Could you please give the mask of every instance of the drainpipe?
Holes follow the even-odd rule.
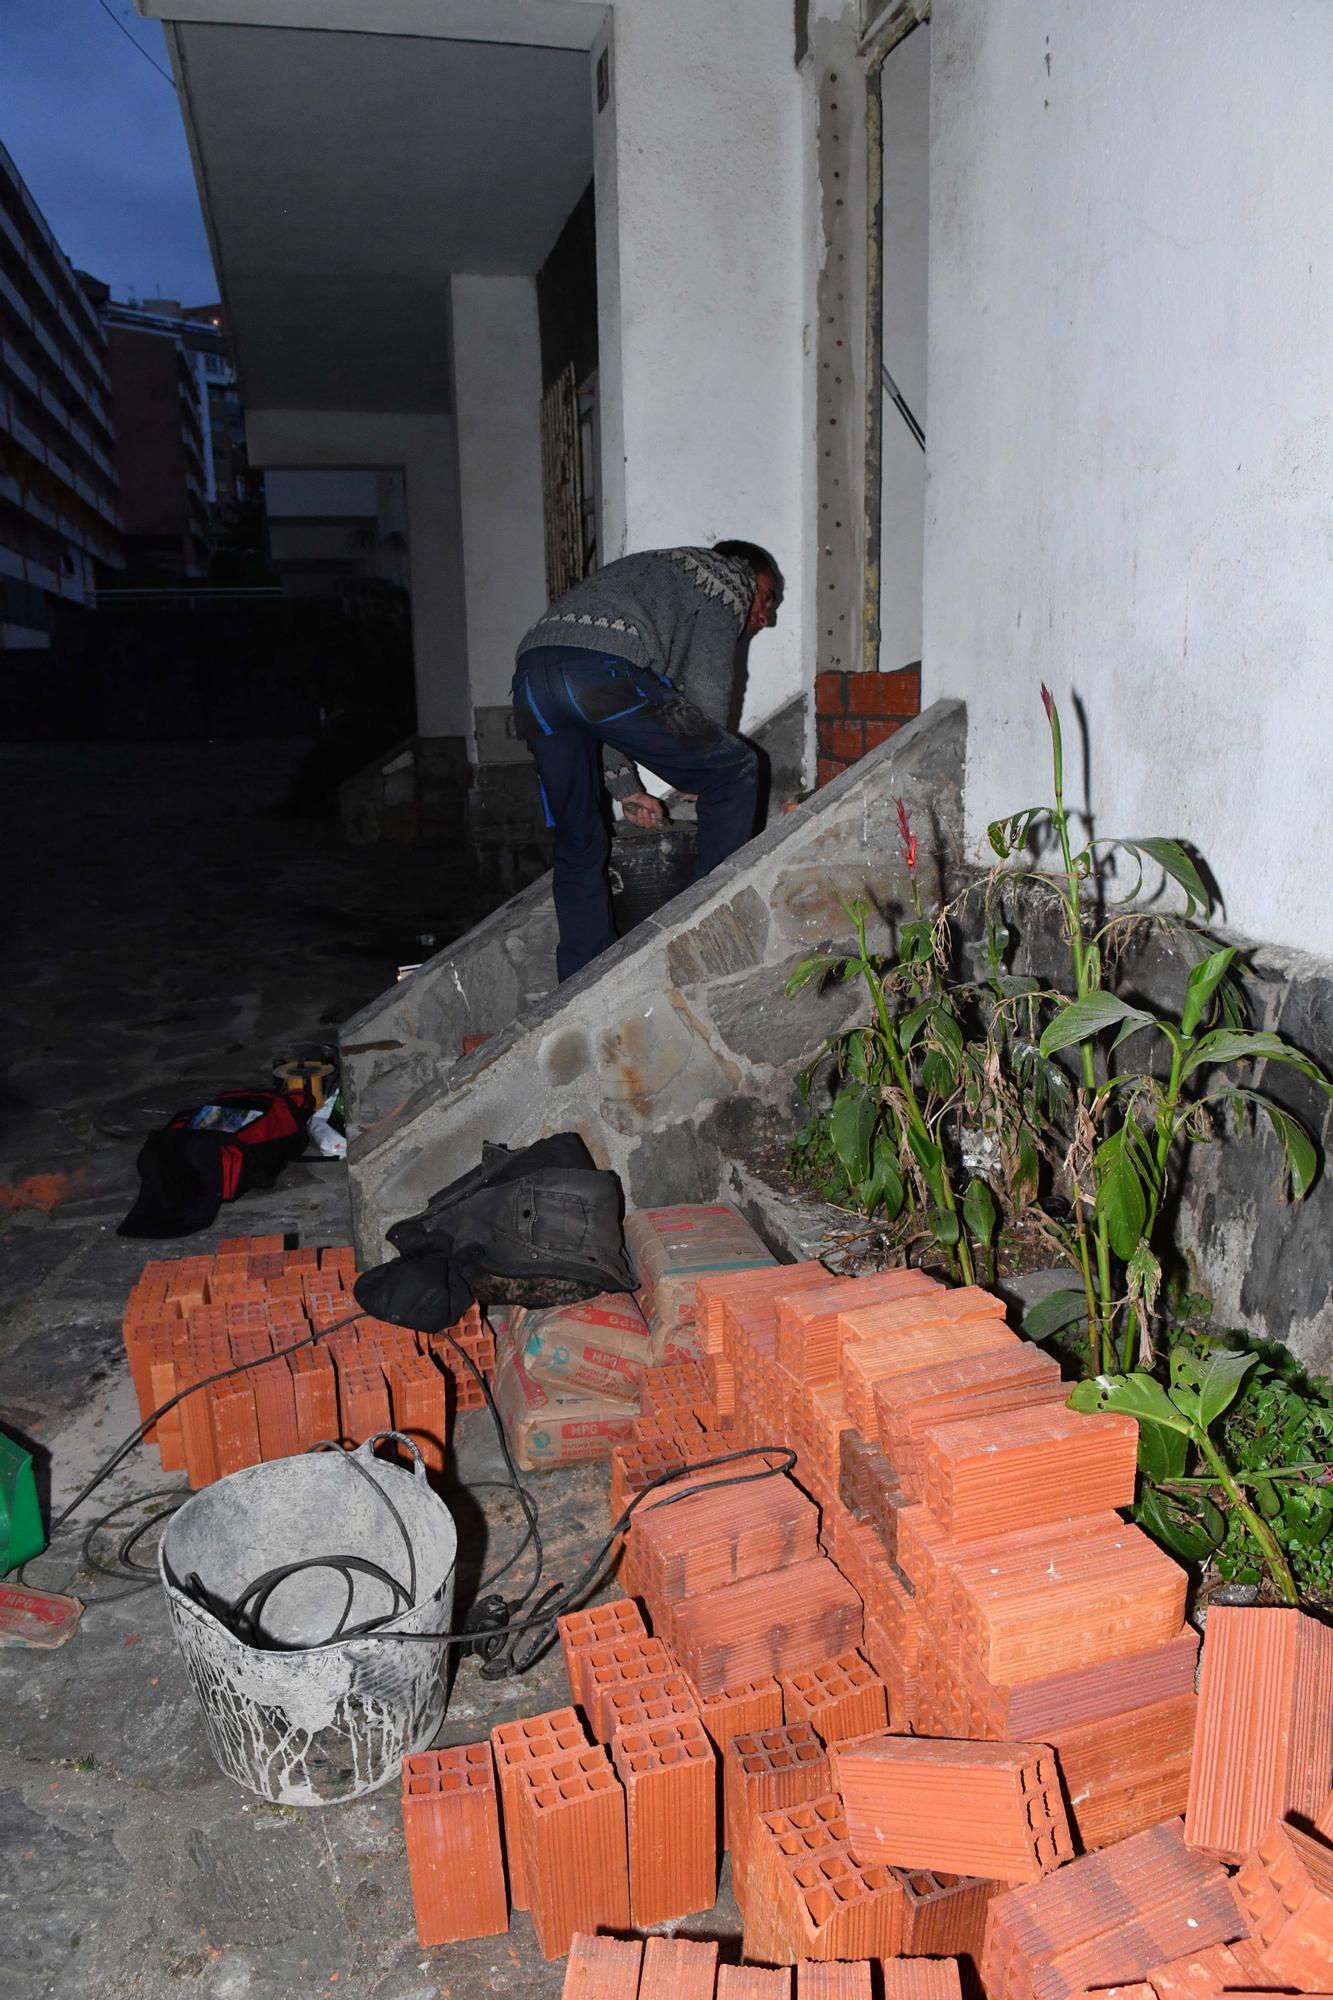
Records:
[[[876,672],[879,666],[880,628],[883,396],[883,131],[881,77],[883,63],[892,50],[930,15],[931,0],[888,0],[860,39],[857,50],[866,63],[866,203],[867,231],[865,264],[866,328],[864,442],[864,552],[861,671]]]

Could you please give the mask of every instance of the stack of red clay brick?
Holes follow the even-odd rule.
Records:
[[[483,1402],[475,1379],[444,1336],[421,1336],[362,1315],[350,1325],[279,1359],[263,1359],[360,1313],[350,1289],[356,1274],[351,1246],[285,1250],[281,1236],[224,1240],[213,1255],[149,1263],[131,1294],[122,1331],[142,1420],[180,1391],[238,1363],[254,1363],[242,1373],[189,1396],[148,1432],[166,1471],[185,1470],[194,1489],[249,1465],[306,1450],[320,1439],[354,1443],[393,1427],[414,1438],[429,1470],[443,1470],[450,1417]],[[475,1308],[451,1332],[480,1370],[489,1374],[494,1365],[494,1344]]]

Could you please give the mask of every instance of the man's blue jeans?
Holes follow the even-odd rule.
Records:
[[[758,776],[756,753],[685,700],[668,680],[623,659],[583,648],[549,647],[522,653],[513,684],[516,729],[534,755],[548,816],[555,833],[553,888],[559,935],[557,973],[564,981],[615,942],[607,873],[609,846],[601,765],[601,745],[611,745],[679,791],[697,795],[698,847],[696,881],[752,836]]]

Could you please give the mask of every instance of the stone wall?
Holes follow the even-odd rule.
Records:
[[[512,1005],[543,921],[539,883],[451,949],[453,978],[405,984],[395,1010],[397,1050],[380,1050],[397,1068],[381,1067],[352,1105],[357,1132],[349,1154],[356,1239],[363,1262],[381,1256],[385,1229],[474,1162],[487,1138],[517,1146],[559,1128],[580,1130],[599,1162],[618,1170],[632,1206],[713,1197],[725,1162],[789,1131],[798,1072],[826,1035],[854,1018],[860,998],[847,986],[785,1000],[782,987],[792,966],[810,950],[849,932],[840,899],[867,898],[876,912],[871,932],[883,941],[908,900],[894,813],[901,795],[921,832],[925,864],[945,880],[957,868],[966,718],[959,703],[940,703],[763,834],[577,977],[528,1006],[470,1056],[447,1065],[425,1051],[456,1050],[484,1007]],[[345,1060],[386,1025],[362,1016],[344,1031]],[[466,1026],[462,1000],[476,994]]]

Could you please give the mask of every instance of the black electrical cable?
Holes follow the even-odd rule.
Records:
[[[655,1507],[678,1504],[707,1492],[792,1472],[798,1455],[787,1447],[756,1446],[718,1455],[659,1474],[634,1495],[578,1577],[570,1586],[550,1585],[532,1615],[484,1630],[484,1638],[494,1642],[538,1629],[552,1636],[556,1618],[581,1603],[601,1580],[600,1573],[616,1543],[639,1507],[660,1487],[683,1477],[692,1478],[713,1468],[753,1458],[780,1459],[782,1464],[766,1464],[758,1471],[692,1485],[682,1492],[668,1495],[654,1503]],[[421,1642],[468,1647],[476,1645],[476,1632],[389,1632],[371,1627],[357,1631],[357,1637],[387,1641]],[[356,1559],[341,1555],[313,1557],[285,1566],[279,1580],[307,1569],[338,1568]],[[521,1673],[535,1663],[545,1644],[530,1649],[521,1662],[512,1648],[507,1649],[506,1671]],[[257,1586],[251,1583],[226,1609],[228,1622],[237,1621]],[[318,1644],[333,1644],[332,1636]],[[257,1582],[266,1583],[271,1572]]]

